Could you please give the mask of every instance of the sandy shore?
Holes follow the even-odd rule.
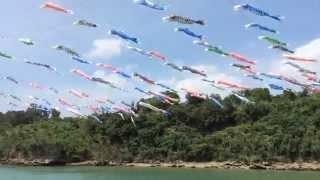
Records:
[[[243,169],[247,170],[251,169],[266,170],[289,170],[300,171],[305,170],[320,171],[320,162],[307,162],[283,163],[279,162],[273,163],[253,163],[249,164],[240,162],[184,162],[175,162],[165,163],[161,162],[143,163],[131,163],[107,162],[91,161],[87,161],[75,163],[69,163],[55,162],[48,160],[35,160],[29,161],[18,159],[13,159],[11,160],[3,161],[2,160],[0,164],[5,165],[10,165],[33,166],[104,166],[133,167],[149,168],[153,167],[166,168],[197,168],[202,169],[206,168],[213,169]]]

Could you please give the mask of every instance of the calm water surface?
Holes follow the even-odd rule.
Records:
[[[283,172],[277,171],[257,171],[235,170],[221,170],[199,169],[172,169],[150,168],[120,168],[98,167],[56,167],[52,168],[40,167],[0,167],[0,180],[320,180],[320,172],[295,172],[287,171]]]

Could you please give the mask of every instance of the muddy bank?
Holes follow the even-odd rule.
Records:
[[[251,169],[260,170],[291,170],[300,171],[304,170],[320,171],[320,162],[307,162],[283,163],[279,162],[271,163],[267,162],[263,163],[254,163],[232,162],[181,162],[183,161],[175,162],[158,162],[138,163],[140,162],[132,163],[124,162],[102,161],[103,162],[97,161],[86,161],[74,163],[69,163],[60,161],[45,159],[26,160],[22,159],[13,159],[9,160],[4,160],[0,162],[3,165],[31,166],[104,166],[109,167],[107,166],[132,167],[145,167],[145,168],[149,167],[170,168],[200,168],[223,169],[247,169],[247,170]]]

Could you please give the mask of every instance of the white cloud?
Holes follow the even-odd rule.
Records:
[[[92,49],[88,52],[86,56],[90,58],[106,59],[110,59],[114,57],[119,56],[121,53],[122,43],[120,40],[114,39],[98,39],[93,42],[93,49]]]
[[[295,55],[306,58],[311,58],[320,60],[320,38],[317,38],[302,46],[297,48],[295,52]],[[284,65],[283,62],[285,61],[277,60],[272,64],[272,70],[275,72],[290,76],[297,78],[301,80],[303,79],[300,75],[300,73],[295,69],[288,65]],[[300,65],[305,68],[309,69],[316,72],[319,72],[320,64],[318,63],[305,63],[293,62]]]
[[[276,73],[289,77],[294,78],[299,81],[302,82],[306,82],[306,78],[302,76],[300,72],[296,69],[292,67],[283,63],[286,62],[286,58],[278,58],[280,59],[272,60],[270,72]],[[295,49],[295,55],[299,57],[307,58],[311,58],[320,60],[320,38],[318,38],[311,41],[306,44],[299,47]],[[319,73],[320,65],[320,63],[309,63],[301,62],[295,61],[297,62],[292,62],[299,65],[302,67],[313,71]],[[297,90],[297,86],[293,85],[289,83],[282,82],[284,86]],[[281,83],[277,81],[277,85],[278,84]]]
[[[320,38],[316,39],[315,39],[305,45],[300,47],[296,49],[296,53],[298,57],[299,56],[307,58],[311,58],[315,59],[320,60]],[[320,69],[320,63],[302,63],[302,66],[307,68],[311,70],[319,73],[320,72],[319,67]]]
[[[303,56],[315,58],[319,59],[320,57],[320,38],[313,40],[307,44],[303,46],[296,49],[296,54],[300,56]]]

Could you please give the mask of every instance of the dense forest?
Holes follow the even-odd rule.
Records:
[[[210,100],[201,100],[187,96],[186,102],[168,106],[153,99],[142,100],[168,111],[172,114],[167,117],[162,114],[142,108],[138,109],[139,116],[136,120],[136,127],[133,126],[130,120],[123,120],[119,115],[107,113],[98,115],[102,123],[90,118],[61,118],[59,112],[46,113],[31,107],[25,111],[0,113],[0,156],[2,161],[19,158],[28,160],[37,159],[49,159],[66,163],[90,160],[124,162],[145,162],[149,161],[170,162],[179,160],[188,162],[221,161],[262,162],[320,161],[320,94],[308,94],[307,91],[297,93],[285,90],[281,95],[271,95],[268,89],[255,89],[245,91],[243,95],[255,103],[244,103],[233,95],[223,98],[218,97],[224,106],[222,109]],[[175,93],[170,96],[177,96]]]

